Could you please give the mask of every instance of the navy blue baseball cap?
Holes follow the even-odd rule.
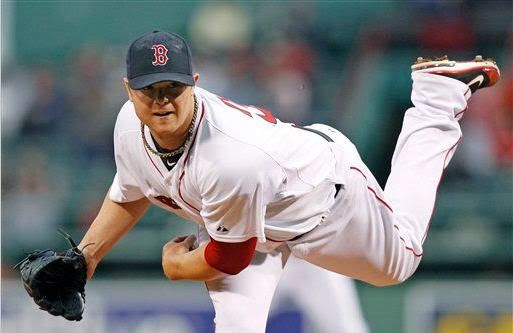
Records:
[[[153,31],[145,34],[132,42],[128,50],[126,59],[127,71],[127,78],[132,89],[141,89],[152,84],[165,81],[173,81],[192,86],[194,83],[191,51],[185,40],[177,34],[160,31]]]

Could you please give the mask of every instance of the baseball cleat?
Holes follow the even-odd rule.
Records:
[[[492,86],[500,79],[500,71],[496,63],[491,59],[484,60],[482,56],[478,55],[471,61],[452,61],[446,56],[432,60],[419,57],[415,63],[411,66],[412,72],[430,73],[444,76],[456,79],[468,85],[473,94],[478,89]]]

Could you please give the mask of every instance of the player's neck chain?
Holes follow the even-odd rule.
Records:
[[[198,110],[198,105],[196,96],[194,94],[194,111],[193,116],[186,135],[184,142],[180,147],[175,150],[170,151],[165,153],[160,152],[152,148],[149,144],[146,138],[144,131],[144,126],[145,126],[143,122],[141,122],[141,135],[146,148],[152,153],[157,156],[161,158],[169,158],[183,153],[190,142],[192,138],[195,126]]]

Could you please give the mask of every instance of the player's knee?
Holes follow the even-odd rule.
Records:
[[[371,283],[376,286],[380,287],[396,285],[400,284],[404,282],[410,278],[416,270],[420,262],[420,258],[414,257],[403,257],[398,260],[390,263],[381,268],[379,276]]]
[[[389,278],[385,276],[381,276],[378,278],[369,279],[365,281],[373,286],[378,287],[384,287],[398,284],[399,283],[400,283],[397,279]]]
[[[400,278],[392,277],[394,276],[388,277],[389,276],[371,281],[369,283],[377,287],[384,287],[396,285],[401,283],[405,281],[407,278],[404,279]]]
[[[378,287],[383,287],[397,285],[403,283],[410,278],[414,271],[407,271],[409,272],[401,271],[391,271],[387,272],[384,272],[370,281],[367,281],[371,284]]]

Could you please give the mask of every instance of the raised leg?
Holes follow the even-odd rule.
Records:
[[[422,247],[434,208],[437,190],[444,170],[453,155],[461,136],[458,120],[465,111],[472,91],[492,85],[497,81],[500,74],[495,64],[490,61],[474,61],[459,63],[446,60],[439,60],[420,65],[414,65],[412,99],[414,106],[406,112],[403,125],[392,160],[392,169],[384,192],[379,186],[376,180],[359,157],[355,149],[347,145],[347,140],[340,134],[334,139],[340,146],[349,165],[348,180],[326,220],[309,233],[288,245],[295,255],[319,266],[379,286],[400,283],[412,275],[420,262],[422,255]]]

